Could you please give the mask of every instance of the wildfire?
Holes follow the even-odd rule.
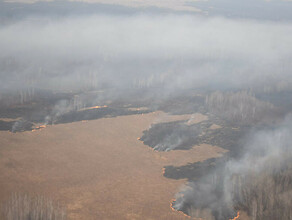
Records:
[[[237,216],[232,219],[229,220],[234,220],[239,219],[240,216],[240,212],[238,210],[237,215]]]
[[[37,127],[36,127],[31,131],[34,132],[38,130],[42,129],[46,127],[46,125],[41,125]]]
[[[188,218],[190,218],[192,217],[188,215],[181,211],[177,210],[174,208],[173,209],[173,204],[176,200],[177,199],[172,199],[170,203],[170,207],[172,211],[178,212]]]
[[[104,106],[96,106],[84,108],[79,110],[80,111],[88,110],[93,109],[107,108],[109,106],[106,105],[102,105]]]
[[[96,109],[109,107],[106,105],[102,106],[94,106],[87,109]]]

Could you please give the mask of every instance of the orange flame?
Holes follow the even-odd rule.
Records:
[[[188,215],[181,211],[177,210],[174,208],[173,209],[173,204],[176,200],[177,199],[172,199],[170,203],[170,206],[171,210],[179,213],[183,215],[188,218],[190,218],[192,217]]]
[[[31,131],[34,132],[38,130],[40,130],[46,127],[46,125],[41,125],[37,127],[36,127]]]
[[[82,110],[85,110],[94,109],[105,108],[109,106],[105,105],[103,106],[97,106],[89,107]]]
[[[96,106],[83,108],[78,110],[79,111],[89,110],[94,109],[106,108],[109,106],[106,105],[102,105],[104,106]]]
[[[95,106],[88,108],[91,109],[105,108],[109,106],[105,105],[103,106]]]
[[[237,215],[237,216],[232,219],[229,220],[234,220],[239,219],[240,216],[240,212],[238,210]]]

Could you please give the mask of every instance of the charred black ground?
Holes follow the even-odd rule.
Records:
[[[21,100],[19,95],[14,95],[4,94],[0,103],[0,118],[6,118],[11,119],[8,121],[0,120],[0,130],[16,132],[29,131],[34,129],[40,125],[47,124],[55,124],[68,123],[85,120],[92,120],[107,117],[113,117],[125,115],[149,113],[158,110],[174,114],[187,114],[195,112],[205,112],[203,107],[205,96],[196,91],[190,90],[187,97],[184,92],[178,92],[176,95],[169,98],[169,94],[163,94],[162,90],[158,88],[154,88],[150,91],[149,89],[141,89],[121,90],[107,89],[100,91],[66,92],[53,92],[39,89],[35,91],[34,97],[26,100]],[[91,108],[96,106],[100,106],[100,108]],[[20,100],[19,102],[15,102],[15,100]]]
[[[116,99],[110,100],[110,104],[106,105],[104,100],[98,101],[92,97],[93,95],[96,99],[97,92],[70,93],[57,93],[55,94],[48,92],[41,91],[35,99],[26,102],[22,104],[9,105],[7,100],[2,103],[2,107],[0,109],[0,118],[8,119],[8,121],[0,119],[0,130],[15,132],[30,131],[38,128],[40,125],[68,123],[86,120],[91,120],[108,117],[113,117],[125,115],[139,114],[148,113],[152,111],[151,109],[145,109],[139,110],[140,103],[130,102],[120,99]]]
[[[245,133],[249,131],[250,127],[246,126],[239,127],[235,127],[231,124],[229,124],[217,117],[213,115],[208,114],[209,118],[208,120],[192,125],[188,125],[186,121],[179,121],[164,123],[160,123],[152,125],[150,129],[143,132],[143,136],[139,139],[147,145],[158,151],[181,150],[187,150],[191,148],[195,145],[208,144],[221,147],[230,151],[229,153],[233,156],[239,155],[240,148],[239,143],[241,138]],[[210,129],[213,124],[220,125],[220,127],[216,129]]]
[[[245,92],[214,93],[207,91],[203,92],[193,91],[179,93],[174,96],[161,95],[160,90],[148,91],[139,90],[116,93],[118,91],[94,91],[78,93],[52,93],[40,92],[38,97],[24,103],[12,105],[2,104],[0,111],[0,130],[5,130],[15,132],[29,131],[38,128],[39,125],[68,123],[86,120],[91,120],[108,117],[114,117],[122,115],[141,114],[160,110],[170,114],[188,114],[201,113],[207,115],[208,119],[196,124],[189,124],[187,120],[153,124],[149,129],[144,131],[140,141],[157,151],[188,150],[196,145],[207,144],[220,147],[229,151],[220,158],[212,158],[202,162],[187,164],[183,166],[166,166],[164,174],[166,178],[188,180],[187,188],[179,193],[173,204],[174,208],[192,216],[200,217],[202,210],[208,210],[216,220],[235,218],[237,207],[232,206],[225,200],[224,193],[226,166],[231,160],[239,160],[244,154],[244,143],[248,134],[266,128],[273,130],[277,125],[291,109],[291,104],[280,104],[288,99],[277,98],[282,94],[278,92],[272,96],[267,96],[260,94],[255,95]],[[245,207],[239,201],[235,201],[239,208]],[[216,129],[211,128],[214,124],[218,125]],[[234,105],[245,106],[238,109]],[[250,211],[249,206],[243,209]],[[193,198],[207,198],[197,200]],[[113,96],[114,92],[119,95]],[[208,196],[203,193],[208,192]]]
[[[178,121],[151,125],[151,128],[143,132],[143,136],[139,139],[145,144],[157,151],[182,150],[187,150],[198,144],[208,144],[221,147],[229,151],[220,158],[212,158],[202,162],[192,163],[177,167],[173,166],[168,166],[164,167],[164,177],[174,179],[188,179],[187,187],[176,195],[176,199],[172,205],[175,209],[183,212],[188,215],[200,218],[208,218],[212,215],[215,220],[221,220],[232,219],[237,216],[237,209],[245,210],[249,215],[256,216],[257,219],[274,219],[270,216],[277,216],[279,218],[289,219],[286,208],[290,201],[278,198],[281,203],[281,207],[277,206],[277,209],[282,210],[278,214],[270,213],[267,207],[271,207],[273,203],[265,202],[259,198],[266,194],[263,179],[264,177],[269,182],[269,186],[273,192],[273,187],[279,183],[277,187],[283,189],[283,192],[287,192],[290,179],[285,173],[284,177],[279,171],[277,177],[269,174],[260,174],[255,178],[254,174],[249,174],[252,183],[248,184],[243,182],[246,176],[240,177],[230,173],[228,166],[230,161],[239,160],[244,157],[246,151],[245,147],[250,135],[259,131],[267,129],[272,130],[276,130],[285,115],[291,111],[291,104],[285,99],[281,98],[281,93],[277,93],[272,96],[264,95],[259,94],[256,98],[248,93],[242,92],[238,93],[216,93],[206,94],[206,103],[199,108],[201,112],[207,115],[208,119],[197,124],[188,125],[186,121]],[[242,113],[239,109],[234,110],[235,105],[245,105]],[[230,189],[230,199],[226,198],[226,184]],[[213,124],[220,125],[215,129],[210,129]],[[288,164],[280,169],[286,170]],[[283,182],[288,181],[285,186],[283,186]],[[242,196],[247,194],[249,197]],[[257,207],[263,207],[261,210]],[[271,201],[268,197],[266,200]],[[286,173],[290,171],[282,171]],[[260,183],[264,185],[259,186]],[[208,212],[210,216],[206,215]]]

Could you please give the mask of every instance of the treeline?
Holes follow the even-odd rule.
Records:
[[[260,170],[256,168],[248,168],[239,174],[234,173],[226,178],[220,172],[209,176],[201,182],[194,183],[188,185],[193,188],[182,192],[182,198],[178,198],[177,203],[174,207],[192,217],[210,220],[220,220],[231,219],[235,217],[238,210],[245,211],[251,220],[292,220],[292,155],[285,156],[275,159],[270,158]],[[224,172],[229,172],[228,169]]]
[[[205,104],[208,111],[225,119],[235,124],[248,124],[257,122],[262,121],[268,117],[272,112],[274,108],[272,104],[258,100],[251,92],[244,91],[236,92],[227,92],[223,93],[223,92],[218,91],[206,96]]]
[[[235,206],[240,209],[246,211],[251,218],[251,220],[273,220],[277,219],[286,220],[291,220],[292,218],[292,156],[289,156],[284,159],[270,160],[260,173],[258,173],[253,170],[248,170],[245,176],[237,175],[233,175],[232,179],[233,191],[233,198]]]
[[[20,105],[33,101],[35,98],[35,88],[33,87],[29,87],[25,89],[19,89],[18,91],[14,92],[1,92],[0,90],[0,106],[4,106],[7,107],[15,105]]]
[[[61,206],[57,205],[50,199],[40,196],[32,196],[25,194],[19,194],[15,193],[4,203],[1,206],[0,219],[7,220],[66,220],[66,211]]]

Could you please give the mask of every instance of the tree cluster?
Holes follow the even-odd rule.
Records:
[[[258,100],[252,93],[246,91],[234,92],[227,92],[225,93],[218,91],[207,96],[205,101],[206,107],[208,111],[225,119],[235,124],[248,124],[257,122],[261,121],[268,116],[273,109],[274,108],[272,104]]]
[[[272,160],[272,158],[260,173],[253,170],[248,170],[244,176],[240,175],[233,175],[232,179],[233,191],[233,198],[235,206],[240,209],[246,211],[251,218],[251,220],[276,220],[274,219],[288,220],[292,220],[292,170],[291,155],[283,159]]]
[[[46,198],[42,196],[31,196],[26,194],[22,194],[14,193],[1,207],[2,209],[0,215],[1,219],[6,220],[66,220],[66,214],[65,210],[60,207],[61,206],[55,204],[51,199]]]

